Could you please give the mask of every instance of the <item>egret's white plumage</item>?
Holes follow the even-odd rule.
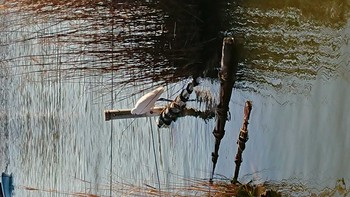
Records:
[[[135,107],[131,110],[131,114],[135,114],[137,115],[144,114],[150,112],[153,107],[154,107],[155,103],[164,91],[166,89],[162,86],[146,94],[139,99],[135,105]]]

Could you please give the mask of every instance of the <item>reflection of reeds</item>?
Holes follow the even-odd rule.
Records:
[[[123,86],[138,83],[144,84],[155,82],[159,84],[179,81],[190,76],[202,75],[209,70],[214,70],[212,61],[217,62],[216,55],[210,52],[216,51],[216,45],[212,47],[218,37],[214,37],[216,28],[209,37],[203,28],[210,25],[206,25],[201,13],[202,6],[200,1],[187,2],[163,1],[159,2],[131,1],[70,1],[41,0],[35,1],[26,0],[16,1],[8,0],[4,4],[9,8],[3,12],[9,16],[5,24],[6,30],[14,35],[20,32],[20,36],[14,37],[8,42],[3,42],[1,46],[29,45],[33,48],[40,48],[39,52],[12,57],[7,57],[3,62],[11,62],[17,67],[26,67],[23,72],[27,74],[39,74],[46,79],[53,80],[72,79],[90,77],[103,78],[105,87],[109,84],[117,84]],[[205,13],[209,15],[216,13]]]

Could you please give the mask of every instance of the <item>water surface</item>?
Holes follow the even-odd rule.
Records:
[[[162,71],[161,67],[152,68],[152,63],[171,65],[172,61],[166,53],[157,60],[151,49],[164,32],[159,25],[152,26],[137,17],[143,25],[130,25],[111,28],[110,23],[104,23],[106,14],[101,12],[100,17],[94,21],[80,19],[54,18],[44,15],[9,13],[2,15],[1,48],[1,138],[8,141],[1,150],[2,168],[9,164],[8,170],[15,175],[16,196],[59,196],[80,192],[102,195],[117,195],[121,193],[120,184],[151,185],[158,188],[158,175],[163,188],[183,182],[184,178],[209,179],[211,171],[211,153],[214,149],[214,139],[212,132],[216,120],[203,121],[192,117],[181,118],[169,128],[158,130],[155,123],[156,118],[104,121],[103,109],[132,108],[142,90],[163,84],[168,84],[164,97],[174,98],[190,80],[158,82],[148,76],[159,76]],[[280,180],[296,178],[312,187],[333,186],[338,178],[343,178],[349,183],[348,154],[350,137],[349,130],[349,108],[346,103],[349,98],[349,42],[350,26],[345,6],[338,8],[333,0],[329,4],[321,4],[319,9],[310,9],[319,5],[319,1],[312,1],[310,6],[298,4],[280,4],[270,1],[263,5],[255,1],[248,1],[244,3],[229,3],[222,6],[227,23],[221,34],[238,36],[243,42],[243,56],[240,64],[239,79],[234,88],[230,105],[230,120],[226,127],[226,134],[221,145],[216,173],[229,177],[233,175],[236,141],[243,116],[243,107],[246,100],[252,100],[253,108],[249,128],[250,136],[243,158],[240,175],[242,182],[253,180]],[[219,86],[216,80],[204,79],[198,88],[210,91],[215,98],[218,94]],[[122,39],[112,45],[110,41],[111,30],[126,39]],[[156,24],[164,22],[161,17],[156,18],[151,15],[148,19]],[[106,70],[111,65],[119,65],[120,70],[111,73]],[[127,78],[143,79],[133,83],[123,83]],[[93,22],[95,29],[80,29]],[[189,106],[205,108],[193,101]],[[40,191],[29,191],[23,187],[34,187]],[[159,16],[163,12],[155,10],[152,14]],[[321,13],[332,14],[331,18],[324,17]],[[103,34],[102,39],[96,39],[96,34]],[[336,6],[330,11],[324,7]],[[120,11],[125,18],[131,17]],[[147,71],[153,75],[142,75]]]

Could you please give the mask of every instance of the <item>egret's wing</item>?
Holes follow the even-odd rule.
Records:
[[[154,90],[146,94],[140,98],[137,102],[135,106],[131,111],[132,114],[143,114],[149,112],[152,107],[154,107],[155,103],[157,100],[161,95],[164,92],[165,88],[161,86]]]

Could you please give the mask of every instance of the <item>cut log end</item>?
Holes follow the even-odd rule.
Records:
[[[232,37],[225,37],[223,41],[225,42],[223,43],[230,44],[234,44],[234,38]]]

